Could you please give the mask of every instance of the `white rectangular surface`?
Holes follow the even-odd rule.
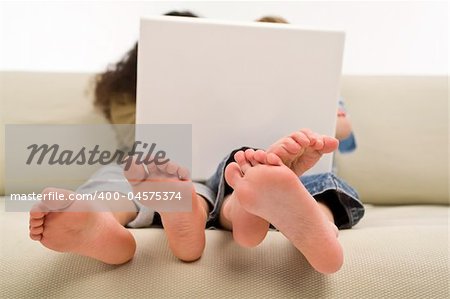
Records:
[[[138,56],[137,107],[136,124],[164,123],[169,124],[192,124],[193,179],[206,179],[212,174],[221,160],[232,150],[241,146],[250,146],[264,149],[279,138],[305,126],[322,134],[334,135],[340,74],[341,70],[344,40],[344,34],[340,32],[331,32],[304,30],[292,25],[263,23],[235,23],[192,18],[167,17],[141,19],[141,27]],[[326,155],[309,173],[330,171],[332,167],[332,155]]]

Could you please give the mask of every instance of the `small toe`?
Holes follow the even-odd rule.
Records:
[[[283,163],[281,159],[276,154],[272,153],[268,153],[266,159],[268,164],[276,166],[281,166]]]
[[[245,153],[245,157],[248,162],[251,166],[255,166],[259,164],[260,163],[256,161],[254,155],[255,157],[255,150],[251,149],[247,149],[244,153]]]
[[[336,138],[324,135],[322,138],[324,145],[322,149],[322,152],[325,153],[329,153],[334,151],[338,148],[339,144],[339,142]]]
[[[310,141],[306,135],[302,131],[299,131],[292,133],[291,136],[292,139],[303,148],[309,146],[310,142]]]
[[[310,147],[314,147],[317,141],[317,134],[313,133],[310,129],[302,129],[301,132],[305,134],[309,140],[309,145]]]
[[[47,188],[42,191],[43,199],[40,203],[45,206],[49,211],[54,211],[66,209],[71,206],[72,202],[70,195],[75,193],[73,191],[57,188]]]
[[[293,155],[297,154],[301,147],[293,138],[289,137],[283,140],[282,146],[289,154]]]
[[[47,214],[48,208],[43,205],[43,204],[40,203],[32,207],[29,214],[30,215],[30,219],[43,219]]]
[[[29,223],[30,227],[37,227],[42,226],[44,222],[44,218],[30,218],[30,219]]]
[[[234,154],[234,160],[240,165],[244,164],[246,161],[245,155],[243,151],[239,151]]]
[[[322,151],[324,147],[324,143],[323,136],[316,134],[316,142],[314,146],[313,147],[315,150]]]
[[[184,167],[179,167],[177,171],[178,177],[180,180],[189,180],[190,178],[190,173],[188,169]]]
[[[165,170],[169,175],[173,175],[177,174],[177,172],[179,168],[180,167],[176,164],[172,162],[168,162]]]
[[[144,164],[137,164],[135,159],[131,157],[128,157],[125,163],[124,172],[124,174],[127,179],[131,184],[132,185],[136,185],[141,183],[148,175],[144,168],[145,167],[149,167]]]
[[[228,184],[232,187],[234,188],[238,182],[238,181],[242,179],[242,174],[241,170],[239,166],[236,162],[232,162],[226,167],[225,172],[225,179]]]
[[[157,169],[164,174],[168,173],[167,172],[167,169],[171,163],[170,161],[163,161],[164,163],[156,161],[153,162],[148,164],[148,166],[155,165],[156,165]]]
[[[44,230],[44,226],[40,226],[38,227],[31,227],[30,230],[30,234],[33,235],[40,235],[42,234]]]
[[[236,161],[240,168],[241,173],[245,173],[248,169],[252,167],[252,166],[247,159],[245,153],[242,151],[238,151],[234,156],[235,161]]]
[[[40,241],[42,239],[42,235],[41,234],[35,235],[30,233],[30,239],[34,240],[35,241]]]
[[[266,164],[267,162],[267,153],[265,151],[261,150],[257,150],[254,154],[254,159],[257,163],[262,164]]]

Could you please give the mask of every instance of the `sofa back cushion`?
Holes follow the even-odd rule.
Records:
[[[424,203],[447,204],[449,199],[448,188],[449,183],[448,170],[449,165],[448,156],[449,137],[448,132],[448,76],[429,76],[425,77],[415,76],[406,77],[394,76],[344,76],[340,87],[353,125],[358,147],[354,153],[336,155],[338,174],[358,190],[363,202],[377,204],[403,204]]]
[[[105,118],[95,110],[92,104],[92,94],[91,89],[93,82],[93,78],[92,74],[87,74],[23,72],[0,72],[0,191],[0,195],[3,195],[5,191],[5,166],[5,156],[4,152],[5,136],[4,124],[83,124],[106,123]]]
[[[448,77],[362,76],[343,76],[341,85],[342,93],[353,125],[358,147],[354,153],[335,155],[339,175],[358,190],[363,202],[377,204],[401,204],[424,203],[448,204]],[[93,74],[34,73],[20,72],[0,72],[0,79],[0,143],[4,145],[4,123],[82,124],[89,123],[107,123],[103,116],[94,110],[90,91]],[[0,194],[4,193],[4,147],[0,145]]]

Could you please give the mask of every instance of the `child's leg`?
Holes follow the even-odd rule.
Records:
[[[203,252],[205,245],[205,231],[206,222],[209,212],[209,207],[205,199],[196,193],[194,187],[192,187],[192,212],[160,212],[161,220],[168,239],[169,246],[176,257],[187,262],[194,261],[200,258]],[[144,170],[145,165],[139,165],[132,163],[129,170],[125,171],[125,175],[135,189],[147,179],[149,172],[157,178],[165,177],[169,177],[171,181],[177,180],[184,181],[188,180],[185,175],[180,175],[181,168],[174,164],[161,168],[151,165],[147,172]],[[185,179],[178,179],[182,177]]]
[[[34,240],[39,241],[47,248],[60,252],[70,252],[93,258],[109,264],[121,264],[130,260],[134,255],[136,247],[135,241],[131,233],[119,222],[131,217],[137,213],[134,212],[122,213],[117,219],[112,212],[98,212],[91,202],[74,201],[67,207],[67,201],[58,201],[51,202],[44,201],[36,205],[30,213],[30,237]],[[42,193],[57,192],[63,194],[67,199],[72,191],[48,188]]]
[[[334,224],[327,217],[323,209],[309,193],[301,183],[296,175],[280,161],[278,165],[273,163],[277,156],[272,153],[267,155],[266,163],[257,162],[252,165],[248,160],[245,164],[231,163],[226,169],[226,180],[233,187],[235,195],[241,206],[250,214],[256,215],[271,223],[292,242],[295,247],[300,251],[317,271],[324,273],[332,273],[340,269],[343,262],[343,254],[342,249],[338,241]]]

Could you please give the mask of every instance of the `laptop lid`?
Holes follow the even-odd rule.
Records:
[[[225,22],[206,19],[171,17],[166,16],[141,19],[141,24],[138,55],[137,105],[136,124],[192,124],[192,170],[194,179],[205,179],[212,175],[220,161],[235,148],[249,146],[264,149],[280,138],[298,129],[307,127],[319,133],[334,136],[344,41],[344,32],[306,30],[287,24]],[[332,170],[332,155],[325,155],[309,173],[327,172]]]

